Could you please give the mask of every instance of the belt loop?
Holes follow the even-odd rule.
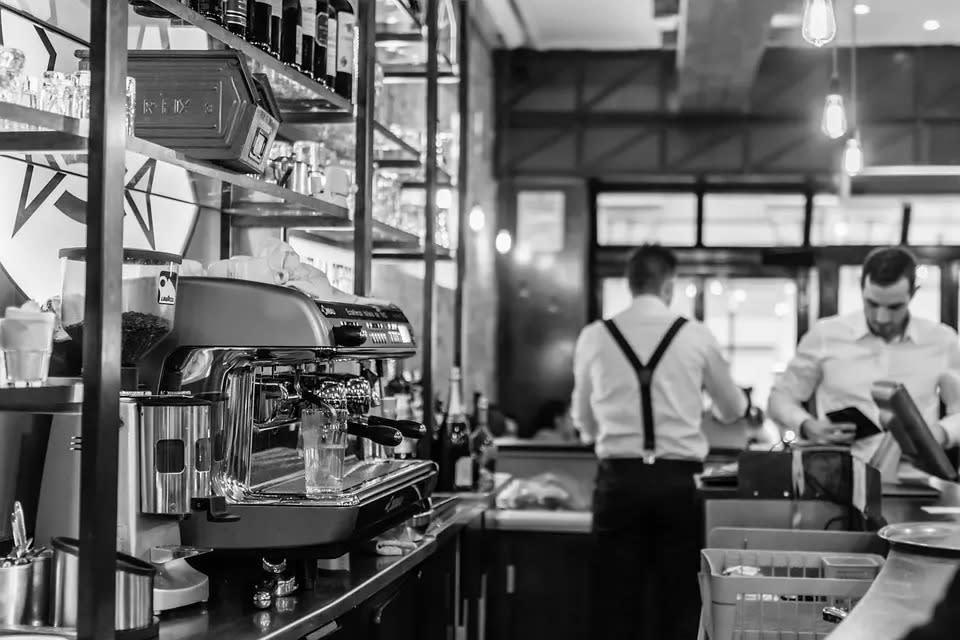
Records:
[[[651,465],[655,464],[656,460],[656,455],[654,451],[649,450],[645,450],[643,454],[642,459],[643,463],[647,465]]]

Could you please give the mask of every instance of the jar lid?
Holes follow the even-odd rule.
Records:
[[[137,249],[125,248],[123,251],[123,259],[124,263],[158,264],[166,264],[173,263],[178,265],[182,263],[182,257],[176,254],[142,249]],[[59,257],[73,260],[86,261],[87,247],[62,248],[59,253]]]

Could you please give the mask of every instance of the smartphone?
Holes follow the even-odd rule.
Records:
[[[837,410],[826,413],[826,417],[832,422],[839,423],[843,422],[856,424],[856,428],[855,439],[857,440],[882,433],[882,430],[870,419],[863,414],[861,410],[855,407],[847,407],[842,409]]]

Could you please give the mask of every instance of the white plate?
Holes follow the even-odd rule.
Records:
[[[929,550],[938,550],[960,552],[960,524],[927,522],[929,523],[905,523],[889,525],[879,530],[878,535],[892,544],[906,545]]]

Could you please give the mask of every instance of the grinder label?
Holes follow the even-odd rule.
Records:
[[[177,274],[169,271],[161,271],[158,277],[158,303],[162,305],[174,305],[176,301],[176,296]]]

